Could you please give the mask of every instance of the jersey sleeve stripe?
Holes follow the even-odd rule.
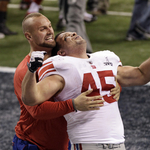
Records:
[[[39,80],[39,81],[44,78],[47,74],[51,72],[55,72],[56,70],[54,67],[53,63],[51,62],[50,62],[43,64],[43,65],[38,72]]]

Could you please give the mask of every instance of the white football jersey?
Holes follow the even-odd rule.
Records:
[[[99,109],[101,110],[87,111],[79,111],[70,113],[65,116],[67,123],[67,127],[69,138],[72,143],[120,143],[124,142],[124,129],[117,102],[113,98],[109,93],[111,88],[115,87],[116,83],[115,81],[115,77],[117,74],[117,66],[122,65],[118,56],[117,57],[114,53],[107,50],[108,51],[102,51],[90,54],[88,59],[84,59],[66,56],[58,56],[52,57],[46,60],[43,65],[39,71],[39,81],[50,75],[54,74],[58,74],[62,76],[65,80],[65,84],[64,88],[61,93],[57,96],[55,98],[56,101],[65,101],[65,100],[77,97],[82,92],[92,88],[93,90],[92,95],[102,95],[105,101],[104,106]]]

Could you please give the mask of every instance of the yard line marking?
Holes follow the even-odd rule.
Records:
[[[18,8],[19,10],[20,6],[19,4],[8,4],[8,8],[16,8],[14,9]]]
[[[12,67],[1,67],[0,65],[0,72],[13,73],[15,72],[16,68]]]
[[[59,11],[59,8],[57,7],[52,7],[42,6],[43,10],[50,11]],[[8,8],[20,9],[20,5],[18,4],[8,4]]]
[[[107,14],[110,15],[114,15],[123,16],[127,16],[131,17],[132,15],[132,13],[126,12],[118,12],[112,11],[108,11]],[[42,6],[43,10],[50,11],[59,11],[59,7],[54,7]],[[20,9],[20,5],[18,4],[8,4],[8,8],[12,8],[16,9],[16,8]],[[52,0],[47,0],[50,1]],[[54,1],[55,0],[53,0],[53,1]]]
[[[123,16],[127,16],[131,17],[132,15],[132,13],[126,12],[118,12],[112,11],[108,11],[108,13],[106,14],[111,15],[116,15]]]
[[[52,11],[59,11],[59,8],[58,7],[54,7],[42,6],[43,10]]]

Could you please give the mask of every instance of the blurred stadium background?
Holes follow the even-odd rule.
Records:
[[[12,36],[7,36],[3,39],[0,39],[0,66],[4,66],[0,69],[0,150],[12,150],[11,142],[15,133],[14,128],[19,118],[20,112],[19,104],[16,97],[14,93],[13,84],[13,77],[15,68],[24,57],[29,51],[29,46],[27,42],[22,33],[21,23],[27,10],[20,10],[19,5],[20,1],[16,0],[11,0],[9,6],[8,11],[8,15],[7,26],[12,30],[18,32],[18,35]],[[98,20],[94,22],[90,23],[86,23],[87,33],[89,37],[94,51],[103,50],[108,49],[115,52],[120,58],[124,66],[125,65],[130,65],[137,66],[143,61],[149,57],[149,41],[139,41],[129,42],[125,41],[126,33],[128,29],[131,17],[134,0],[125,0],[127,1],[119,0],[110,0],[110,7],[108,11],[108,15],[98,16]],[[119,105],[125,128],[126,148],[128,150],[150,150],[150,101],[149,103],[150,95],[150,87],[147,85],[139,87],[139,86],[127,88],[122,88],[121,96],[119,101]],[[44,6],[44,10],[41,12],[48,17],[51,21],[56,35],[59,31],[56,30],[56,24],[58,20],[58,4],[57,0],[44,0],[42,4]],[[9,69],[4,71],[3,67],[12,67]]]

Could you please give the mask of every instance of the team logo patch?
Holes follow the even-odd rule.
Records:
[[[106,61],[107,62],[104,62],[105,67],[106,66],[110,66],[108,65],[113,66],[113,63],[111,61],[110,63],[107,57],[105,57]]]

